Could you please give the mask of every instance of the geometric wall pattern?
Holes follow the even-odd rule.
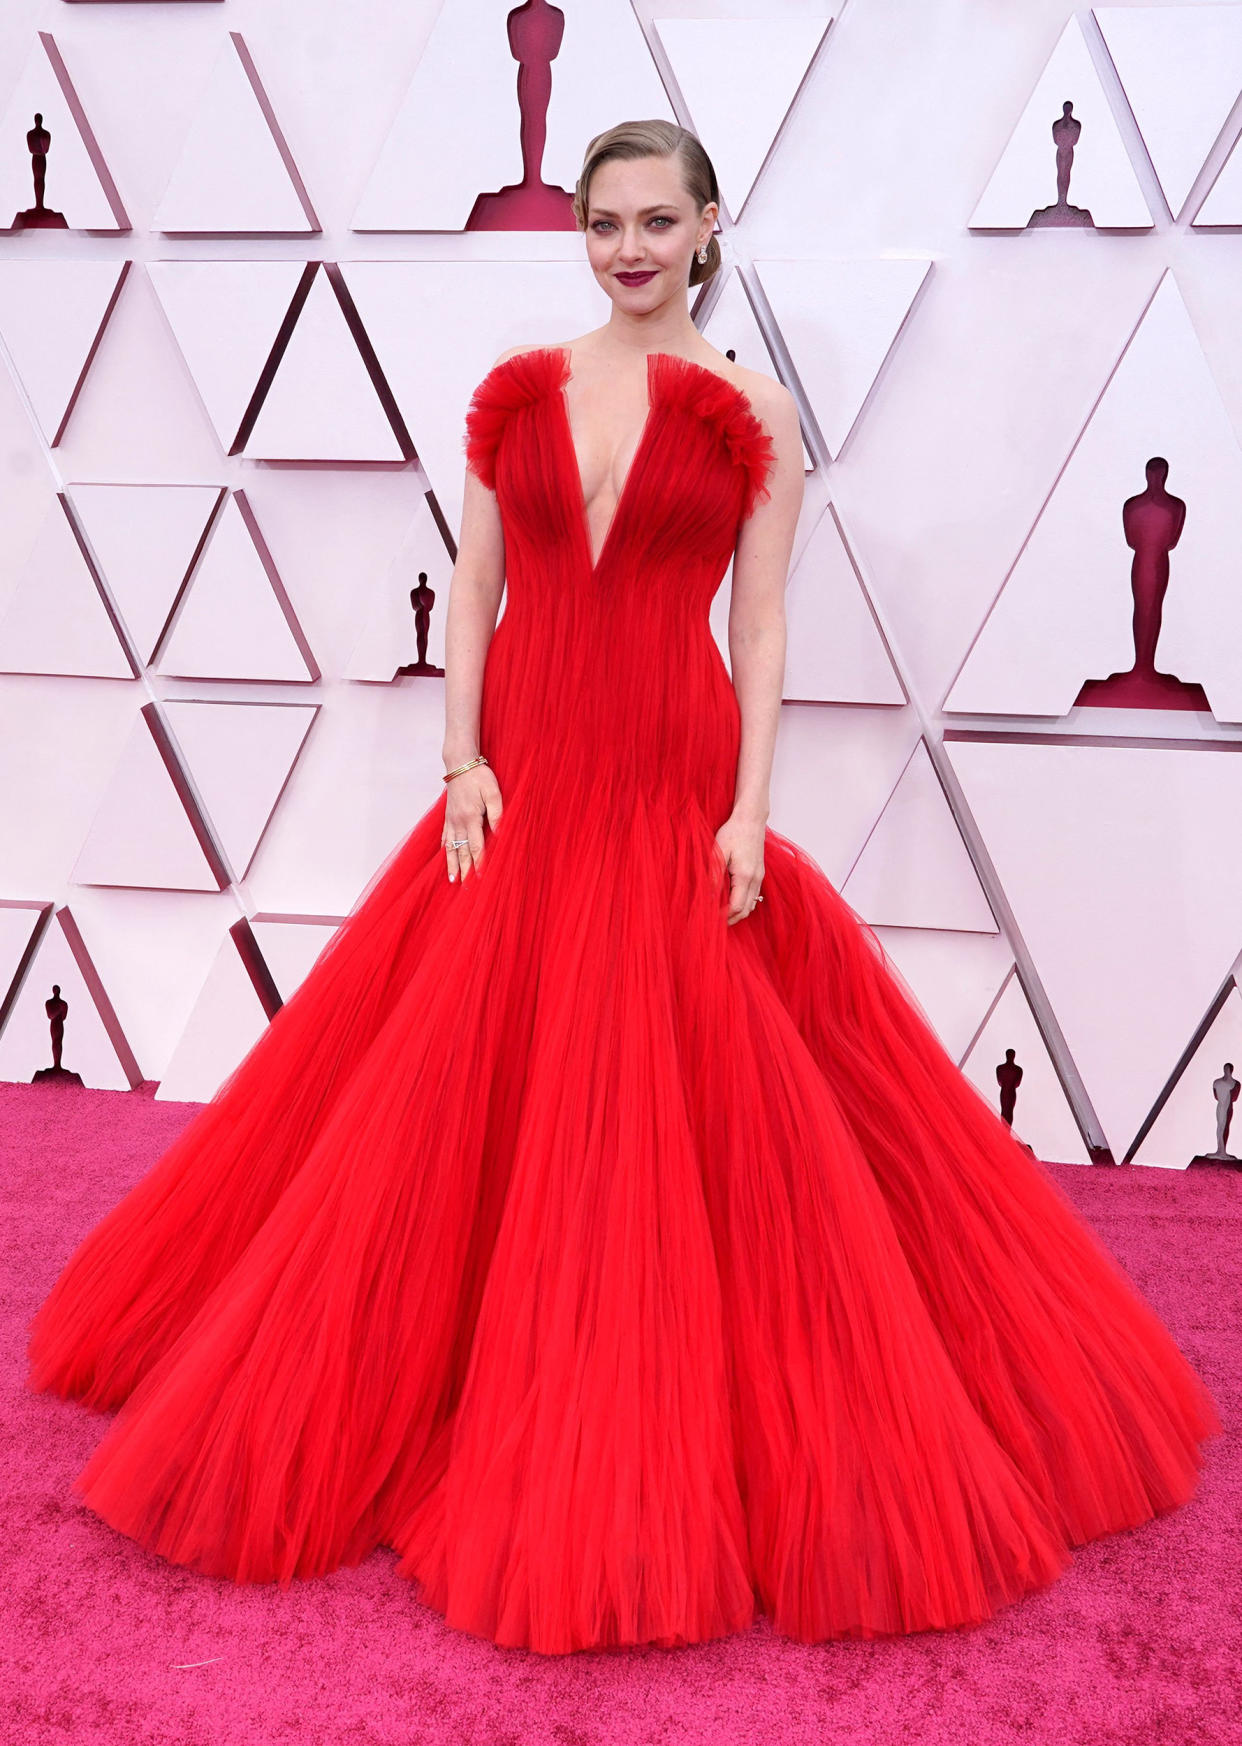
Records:
[[[0,751],[0,861],[0,1078],[27,1079],[50,1059],[46,1002],[55,983],[68,1003],[64,1062],[94,1086],[158,1080],[160,1097],[207,1099],[305,975],[380,865],[440,793],[444,624],[464,475],[461,435],[468,393],[504,347],[563,340],[601,324],[608,311],[567,211],[585,140],[624,115],[671,115],[701,133],[720,174],[722,270],[689,307],[712,345],[789,385],[799,407],[808,482],[787,587],[789,646],[770,822],[804,846],[877,933],[911,993],[979,1091],[994,1102],[1007,1056],[1021,1069],[1014,1130],[1043,1158],[1181,1167],[1214,1151],[1223,1063],[1242,1064],[1237,867],[1242,833],[1242,673],[1237,510],[1242,498],[1242,348],[1235,307],[1242,248],[1242,4],[1014,9],[989,33],[967,9],[905,8],[901,43],[865,4],[670,17],[659,0],[562,0],[558,40],[535,37],[511,0],[379,0],[367,33],[323,0],[272,23],[261,1],[133,8],[35,0],[0,28]],[[520,67],[544,61],[550,84],[541,146],[519,111]],[[728,576],[712,605],[712,627],[727,662]]]

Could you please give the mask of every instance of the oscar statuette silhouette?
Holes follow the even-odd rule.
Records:
[[[51,142],[51,133],[43,124],[42,112],[35,112],[34,125],[27,133],[26,142],[31,155],[35,197],[35,204],[32,208],[16,213],[10,227],[14,230],[42,228],[69,228],[63,212],[48,208],[44,204],[47,158]]]
[[[1186,517],[1186,502],[1165,490],[1169,462],[1157,455],[1146,462],[1147,489],[1125,501],[1121,512],[1125,542],[1134,552],[1131,568],[1132,620],[1135,656],[1131,669],[1112,673],[1105,679],[1089,679],[1083,684],[1075,700],[1076,705],[1211,711],[1203,686],[1156,670],[1154,657],[1161,624],[1163,603],[1170,576],[1170,552],[1179,541]]]
[[[1231,1125],[1234,1105],[1242,1088],[1242,1083],[1233,1075],[1233,1062],[1225,1061],[1221,1075],[1212,1082],[1212,1094],[1215,1101],[1216,1131],[1216,1144],[1213,1152],[1196,1155],[1191,1161],[1194,1165],[1220,1164],[1242,1165],[1242,1158],[1230,1152],[1227,1143]]]
[[[81,1077],[77,1072],[64,1068],[61,1063],[65,1020],[69,1011],[68,1002],[61,996],[60,984],[52,984],[52,996],[45,1002],[45,1010],[48,1016],[52,1048],[52,1065],[35,1071],[30,1083],[54,1081],[70,1084],[82,1085]]]
[[[507,15],[509,49],[519,65],[517,84],[522,162],[522,181],[478,196],[466,225],[466,230],[574,230],[571,192],[543,181],[542,169],[552,78],[551,64],[561,48],[566,14],[546,0],[527,0]]]
[[[429,586],[426,572],[419,571],[417,586],[410,591],[410,600],[414,613],[417,656],[415,661],[401,666],[396,670],[396,676],[444,676],[444,669],[428,662],[426,656],[431,613],[435,602],[435,591]]]
[[[1056,150],[1056,175],[1057,199],[1054,204],[1032,212],[1025,228],[1094,228],[1090,210],[1072,205],[1067,200],[1074,153],[1082,128],[1082,122],[1072,115],[1073,103],[1067,100],[1063,105],[1062,113],[1053,124],[1051,130]]]

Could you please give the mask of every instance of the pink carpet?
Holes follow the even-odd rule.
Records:
[[[451,1632],[380,1552],[358,1568],[288,1590],[237,1588],[157,1561],[84,1511],[69,1490],[106,1422],[88,1410],[24,1388],[26,1325],[73,1245],[160,1154],[199,1106],[155,1102],[152,1083],[132,1095],[0,1084],[0,1187],[4,1216],[0,1276],[4,1533],[0,1548],[0,1742],[160,1746],[473,1746],[725,1743],[1009,1746],[1226,1746],[1241,1746],[1242,1588],[1239,1578],[1239,1350],[1242,1345],[1242,1174],[1055,1166],[1057,1177],[1155,1306],[1215,1394],[1227,1432],[1208,1444],[1200,1491],[1185,1509],[1079,1551],[1060,1580],[972,1631],[805,1647],[777,1637],[763,1621],[745,1635],[689,1649],[546,1658]]]

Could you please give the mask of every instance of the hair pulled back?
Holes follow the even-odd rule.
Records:
[[[700,213],[710,200],[720,204],[717,180],[710,158],[696,135],[675,123],[659,118],[618,123],[589,141],[571,205],[579,229],[586,229],[589,185],[594,172],[608,159],[636,159],[646,157],[677,157],[684,186]],[[700,263],[695,250],[687,283],[692,286],[709,280],[721,265],[720,245],[714,233],[707,242],[707,261]]]

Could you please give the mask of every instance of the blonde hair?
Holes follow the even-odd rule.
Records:
[[[594,172],[609,159],[636,159],[649,156],[678,158],[684,186],[701,214],[708,201],[720,202],[714,167],[696,135],[674,123],[660,118],[619,123],[590,140],[573,196],[572,208],[579,230],[586,229],[589,185]],[[714,234],[707,240],[707,261],[699,263],[696,250],[691,262],[688,284],[692,286],[710,279],[722,263],[718,241]]]

